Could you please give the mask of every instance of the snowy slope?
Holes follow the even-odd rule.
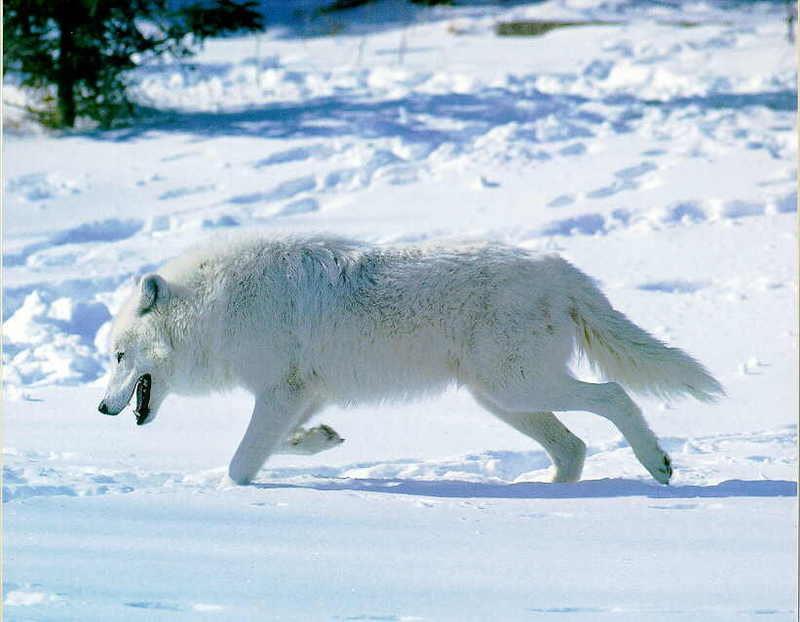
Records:
[[[795,49],[787,42],[784,4],[558,1],[425,9],[387,1],[312,20],[281,10],[267,35],[213,41],[191,63],[140,68],[137,98],[163,112],[126,129],[55,136],[7,132],[4,145],[3,282],[5,608],[14,620],[525,620],[790,620],[796,618],[797,355]],[[268,232],[328,231],[385,243],[425,240],[493,239],[560,253],[600,281],[613,303],[643,327],[700,358],[727,388],[728,398],[715,405],[638,400],[677,467],[672,487],[655,485],[611,424],[584,413],[566,413],[563,420],[590,445],[583,483],[548,485],[549,462],[541,448],[487,415],[462,392],[405,405],[327,411],[320,417],[347,439],[340,448],[314,457],[274,457],[252,487],[221,488],[222,475],[249,418],[250,398],[242,393],[193,400],[169,397],[156,425],[135,429],[132,416],[102,417],[95,410],[102,391],[109,320],[127,293],[131,279],[209,236],[244,230]],[[624,23],[555,30],[541,37],[496,37],[494,24],[515,19],[598,20]],[[21,96],[9,85],[3,98]]]

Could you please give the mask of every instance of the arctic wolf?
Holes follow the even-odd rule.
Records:
[[[229,467],[229,477],[238,484],[249,483],[272,453],[314,453],[336,446],[342,439],[327,425],[305,430],[302,425],[329,404],[347,405],[430,393],[454,383],[467,388],[484,409],[542,445],[553,461],[555,482],[572,482],[580,479],[586,446],[558,420],[552,411],[587,411],[608,418],[626,438],[640,462],[658,482],[667,484],[672,474],[670,459],[621,384],[633,391],[671,397],[687,394],[706,402],[724,393],[722,387],[698,362],[679,349],[667,346],[617,312],[590,278],[557,255],[535,255],[518,248],[492,244],[443,247],[425,246],[381,247],[325,236],[274,240],[248,239],[229,240],[187,253],[165,265],[159,274],[144,275],[115,319],[111,336],[111,378],[99,411],[116,416],[136,395],[136,424],[151,423],[168,393],[193,394],[243,387],[255,396],[251,421]],[[578,381],[567,367],[576,347],[609,382],[600,384]]]

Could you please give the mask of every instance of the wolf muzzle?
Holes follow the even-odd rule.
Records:
[[[137,425],[143,425],[148,422],[151,411],[149,407],[152,382],[151,374],[143,374],[137,381],[134,391],[136,398],[136,406],[134,410]],[[120,412],[110,412],[106,401],[102,400],[98,407],[99,412],[105,415],[116,416]]]

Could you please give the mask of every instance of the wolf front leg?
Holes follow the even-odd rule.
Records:
[[[256,398],[253,413],[245,434],[230,463],[228,474],[232,481],[241,485],[250,483],[271,454],[277,450],[288,435],[299,423],[309,406],[309,401],[303,389],[287,382],[271,388]]]

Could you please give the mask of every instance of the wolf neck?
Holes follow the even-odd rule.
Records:
[[[177,393],[202,394],[230,389],[240,384],[236,379],[231,362],[226,355],[230,351],[225,345],[225,338],[218,313],[214,311],[216,305],[204,296],[192,301],[180,295],[174,302],[178,307],[173,315],[174,319],[168,329],[175,352],[176,362],[184,371],[176,375],[184,380],[181,386],[176,387]]]

